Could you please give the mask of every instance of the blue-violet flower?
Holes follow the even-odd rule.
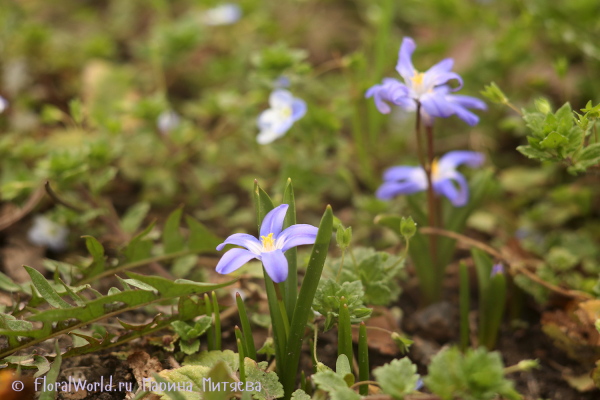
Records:
[[[157,119],[157,127],[162,135],[168,135],[172,131],[177,128],[180,124],[181,120],[180,116],[173,110],[168,110],[161,112]]]
[[[451,71],[454,63],[453,59],[447,58],[438,63],[423,73],[416,70],[413,66],[411,58],[416,46],[412,38],[405,37],[401,45],[396,69],[403,79],[404,83],[392,78],[384,78],[381,84],[375,85],[366,91],[365,98],[373,97],[377,108],[380,112],[385,114],[390,112],[390,106],[386,103],[391,103],[400,106],[408,111],[416,111],[418,101],[421,105],[421,115],[425,124],[432,125],[434,117],[446,118],[455,114],[470,125],[476,125],[479,119],[476,115],[466,109],[471,108],[486,110],[486,106],[484,102],[474,97],[453,95],[449,93],[459,90],[462,86],[462,78],[456,73]],[[453,89],[446,84],[452,80],[458,80],[459,86]]]
[[[263,220],[260,231],[260,241],[252,235],[239,233],[231,235],[221,244],[216,248],[219,252],[228,244],[238,245],[245,248],[232,248],[224,254],[216,267],[216,271],[221,274],[228,274],[236,270],[252,259],[258,259],[262,262],[267,273],[272,280],[277,283],[285,281],[288,275],[288,264],[283,252],[300,245],[314,244],[319,229],[315,226],[304,224],[296,224],[282,230],[285,216],[289,206],[283,203],[268,213]]]
[[[431,177],[434,192],[447,198],[456,207],[461,207],[467,204],[469,196],[469,190],[466,178],[455,169],[463,164],[473,168],[481,166],[485,158],[482,153],[467,151],[452,151],[447,153],[438,160],[433,160]],[[427,174],[422,166],[395,166],[386,170],[383,175],[384,183],[377,189],[376,196],[381,199],[387,200],[399,195],[407,195],[426,190],[428,186]]]
[[[202,22],[206,25],[213,26],[224,25],[228,25],[232,24],[236,22],[240,19],[242,15],[242,11],[239,5],[231,3],[225,3],[205,11],[202,15]]]

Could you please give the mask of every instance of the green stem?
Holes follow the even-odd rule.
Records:
[[[235,326],[234,330],[235,334],[236,340],[240,342],[244,351],[244,354],[248,354],[248,351],[246,343],[244,339],[244,336],[238,326]]]
[[[355,256],[353,252],[353,250],[351,246],[348,246],[348,249],[350,253],[355,268],[358,268],[358,265]]]
[[[219,306],[217,300],[216,294],[213,290],[212,294],[213,308],[214,315],[215,337],[215,350],[221,350],[221,332],[220,315]]]
[[[336,283],[339,283],[343,266],[345,253],[345,249],[343,249],[342,252],[341,260],[336,279]]]

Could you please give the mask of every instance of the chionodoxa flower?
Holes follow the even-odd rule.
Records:
[[[295,98],[288,90],[280,89],[276,89],[270,94],[269,101],[270,108],[262,112],[257,119],[257,125],[260,130],[256,140],[260,144],[267,144],[272,142],[285,134],[297,120],[301,118],[306,114],[307,108],[306,104],[303,99]]]
[[[425,72],[419,72],[413,67],[412,58],[416,45],[412,38],[405,37],[401,45],[396,70],[402,76],[404,83],[392,78],[384,78],[381,84],[375,85],[366,91],[365,98],[373,97],[377,108],[380,112],[386,114],[392,111],[387,102],[401,107],[407,111],[417,111],[417,102],[421,104],[421,115],[426,125],[432,125],[435,116],[445,118],[456,115],[471,126],[478,124],[479,118],[467,108],[471,108],[484,110],[487,108],[484,102],[474,97],[450,94],[462,88],[462,78],[456,73],[451,71],[454,63],[453,59],[447,58],[436,64]],[[447,83],[452,80],[457,80],[459,85],[455,88],[451,88]]]
[[[239,233],[231,235],[221,244],[216,248],[219,252],[228,244],[245,247],[231,249],[224,254],[216,267],[216,271],[221,274],[228,274],[238,269],[252,259],[258,259],[262,262],[267,273],[272,280],[277,283],[285,281],[288,275],[288,264],[283,252],[300,245],[314,244],[319,229],[315,226],[304,224],[296,224],[282,230],[284,221],[289,205],[282,204],[268,213],[263,220],[260,231],[260,240],[251,235]]]
[[[236,22],[240,19],[242,15],[242,11],[239,5],[231,3],[225,3],[205,11],[202,15],[202,22],[206,25],[211,26],[228,25],[232,24]]]
[[[456,207],[461,207],[467,204],[469,196],[469,190],[466,178],[457,171],[457,167],[463,164],[473,168],[481,166],[485,158],[482,153],[467,151],[451,151],[432,163],[431,172],[431,177],[433,189],[436,194],[445,196]],[[407,195],[426,190],[428,186],[427,174],[422,166],[395,166],[386,170],[383,175],[384,183],[377,189],[376,196],[381,199],[387,200],[399,195]]]

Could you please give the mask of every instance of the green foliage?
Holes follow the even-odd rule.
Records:
[[[416,372],[417,368],[406,356],[405,358],[393,360],[388,364],[374,369],[373,373],[383,392],[391,396],[395,399],[403,399],[405,395],[415,391],[420,377]]]
[[[364,293],[361,281],[347,282],[340,284],[331,279],[320,280],[312,305],[313,309],[326,317],[324,329],[327,331],[332,328],[339,318],[339,311],[341,304],[341,299],[343,296],[348,307],[351,323],[358,323],[369,318],[373,309],[366,308],[363,303]]]
[[[200,349],[200,341],[198,338],[208,330],[212,322],[211,318],[207,316],[204,316],[193,324],[182,321],[175,321],[171,323],[171,325],[180,338],[179,343],[181,350],[186,354],[194,354]]]
[[[405,260],[385,252],[378,252],[371,248],[367,248],[357,247],[352,249],[353,258],[346,259],[341,274],[340,281],[342,285],[347,283],[352,285],[353,290],[358,290],[358,286],[355,282],[360,281],[364,292],[362,295],[362,302],[375,305],[386,305],[398,298],[401,292],[397,279],[403,276],[402,272],[404,268]],[[328,271],[338,271],[341,260],[340,258],[334,258],[327,261]],[[328,296],[332,296],[335,291],[335,286],[328,284]],[[358,295],[358,291],[349,294]]]
[[[442,350],[431,359],[431,363],[428,368],[428,375],[424,379],[425,385],[435,394],[445,400],[460,398],[466,400],[492,400],[498,395],[510,400],[518,400],[522,398],[515,390],[512,383],[504,377],[504,367],[500,354],[496,352],[487,352],[483,347],[476,350],[470,349],[463,355],[457,347],[450,347]]]
[[[347,382],[340,375],[330,370],[328,371],[317,372],[312,378],[318,388],[328,393],[332,400],[356,400],[361,399],[359,395],[348,387]]]

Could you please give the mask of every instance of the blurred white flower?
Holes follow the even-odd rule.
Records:
[[[31,243],[40,246],[44,246],[56,251],[64,250],[67,246],[67,237],[69,232],[68,228],[60,225],[52,221],[48,218],[42,215],[38,215],[34,217],[34,221],[32,226],[28,232],[28,238]]]
[[[242,12],[241,8],[237,4],[229,3],[225,3],[210,9],[206,11],[202,14],[202,22],[206,25],[210,26],[227,25],[232,24],[236,22],[241,18]]]
[[[7,108],[9,104],[8,101],[1,96],[0,97],[0,113],[1,113]]]
[[[171,110],[166,110],[159,115],[157,119],[157,126],[162,135],[166,135],[178,127],[180,123],[180,117],[175,111]]]

